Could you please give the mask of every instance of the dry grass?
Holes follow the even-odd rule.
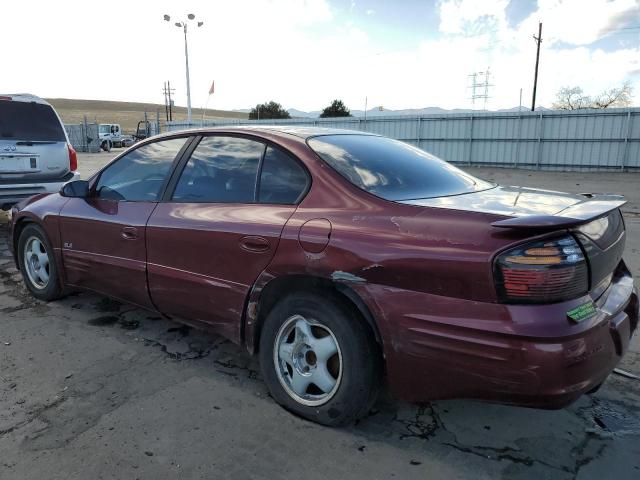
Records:
[[[125,133],[132,133],[136,128],[139,121],[144,120],[144,112],[147,112],[149,121],[156,119],[156,112],[159,112],[160,121],[163,126],[165,119],[165,105],[145,103],[93,100],[59,99],[45,99],[52,104],[65,123],[79,123],[83,121],[85,114],[88,122],[107,123],[119,123]],[[219,118],[232,118],[245,119],[249,117],[247,113],[210,109],[206,109],[206,119]],[[173,107],[173,120],[179,120],[186,119],[186,107]],[[202,109],[192,108],[192,115],[194,119],[202,118]]]

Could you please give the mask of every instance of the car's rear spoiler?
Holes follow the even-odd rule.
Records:
[[[552,215],[528,215],[501,220],[492,223],[492,226],[501,228],[522,229],[545,229],[568,228],[583,224],[605,215],[615,209],[619,208],[627,202],[624,197],[619,195],[591,194],[582,194],[586,197],[585,201],[575,204],[560,211]]]

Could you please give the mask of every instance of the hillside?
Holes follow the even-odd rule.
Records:
[[[165,122],[165,106],[160,104],[112,101],[65,99],[54,98],[45,100],[52,104],[65,123],[82,123],[85,114],[89,122],[106,123],[119,123],[125,133],[130,133],[135,130],[139,121],[144,120],[144,112],[147,112],[149,120],[155,120],[157,110],[159,112],[161,124]],[[205,113],[207,119],[218,118],[230,118],[245,119],[249,117],[247,113],[211,109],[207,109]],[[186,119],[187,107],[173,107],[173,120],[179,120]],[[194,120],[202,118],[202,109],[192,108],[192,116]]]

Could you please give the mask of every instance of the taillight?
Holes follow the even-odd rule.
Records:
[[[76,171],[78,166],[77,161],[77,154],[74,148],[69,144],[67,144],[68,151],[69,157],[69,170],[73,172],[74,171]]]
[[[528,243],[511,249],[499,255],[496,262],[496,285],[500,301],[507,303],[551,303],[576,298],[588,292],[588,268],[583,252],[574,238],[570,236]]]

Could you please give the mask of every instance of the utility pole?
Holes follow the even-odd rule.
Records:
[[[522,88],[520,88],[519,101],[519,107],[518,112],[520,113],[522,109]]]
[[[367,108],[368,98],[369,97],[365,96],[365,100],[364,115],[364,123],[366,129],[367,113]]]
[[[173,105],[171,97],[172,90],[170,86],[170,81],[167,81],[168,98],[169,106],[169,121],[173,121],[172,114],[172,107]]]
[[[172,104],[171,93],[176,90],[170,87],[170,82],[168,81],[163,84],[163,91],[165,102],[165,107],[166,121],[172,121]]]
[[[163,87],[164,103],[165,107],[165,111],[166,121],[169,121],[168,99],[167,94],[168,96],[167,85],[167,84],[168,83],[164,82]]]
[[[537,48],[535,68],[534,82],[533,89],[532,106],[531,111],[535,111],[537,86],[539,63],[540,47],[542,40],[542,24],[543,23],[539,22],[539,30],[537,38],[535,35],[533,37],[537,44]]]

